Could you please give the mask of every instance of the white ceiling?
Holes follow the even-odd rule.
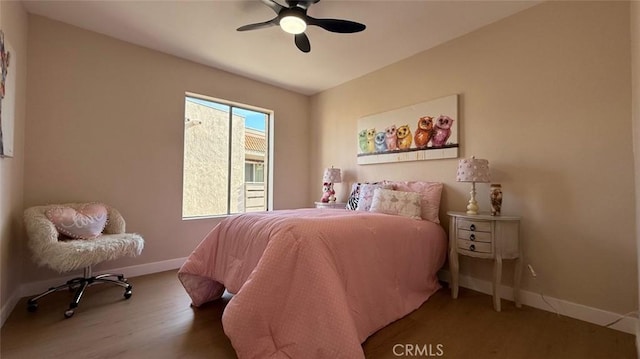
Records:
[[[340,18],[364,23],[368,27],[365,31],[353,34],[337,34],[312,26],[306,31],[311,43],[311,52],[306,54],[299,51],[294,44],[292,35],[285,33],[277,27],[237,33],[236,28],[246,24],[265,21],[275,17],[275,12],[257,0],[175,1],[108,1],[30,1],[22,1],[28,12],[44,16],[132,43],[309,95],[333,87],[381,68],[535,5],[541,1],[442,1],[420,0],[407,1],[393,0],[324,0],[310,7],[308,15],[318,18]],[[285,0],[275,0],[284,5]]]

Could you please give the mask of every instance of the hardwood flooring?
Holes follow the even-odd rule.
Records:
[[[129,279],[134,286],[132,299],[124,301],[122,288],[108,285],[97,285],[89,288],[73,318],[65,319],[63,313],[72,297],[70,292],[59,292],[41,299],[37,313],[26,312],[26,298],[22,299],[2,328],[0,334],[0,357],[4,359],[27,358],[236,358],[235,353],[222,328],[221,316],[230,295],[200,308],[191,308],[189,298],[177,279],[176,270]],[[636,358],[636,351],[632,335],[525,306],[518,310],[511,302],[503,301],[501,313],[493,312],[491,296],[461,288],[459,298],[453,301],[447,288],[439,291],[416,311],[378,331],[362,345],[367,358],[401,358],[433,356],[454,358]]]

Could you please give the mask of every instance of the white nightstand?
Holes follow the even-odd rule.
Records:
[[[315,207],[318,208],[324,208],[341,209],[345,209],[346,207],[346,203],[336,202],[315,202]]]
[[[467,256],[494,260],[493,290],[494,310],[500,311],[500,297],[498,293],[501,281],[503,259],[515,259],[514,296],[516,307],[521,307],[519,292],[520,281],[522,272],[522,247],[520,241],[520,216],[492,216],[488,214],[469,215],[464,212],[450,211],[446,213],[451,217],[449,236],[449,260],[451,275],[452,298],[457,298],[459,286],[459,271],[458,254]]]

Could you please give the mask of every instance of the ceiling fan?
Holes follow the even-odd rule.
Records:
[[[296,46],[303,52],[307,53],[310,52],[310,43],[308,37],[304,32],[309,25],[318,26],[328,31],[338,33],[353,33],[363,31],[366,27],[365,25],[357,22],[347,20],[335,19],[318,19],[307,15],[307,11],[310,6],[321,0],[286,0],[288,8],[272,0],[260,0],[266,5],[272,9],[278,16],[268,21],[246,25],[238,28],[237,31],[244,31],[260,29],[275,26],[279,26],[286,32],[293,34]]]

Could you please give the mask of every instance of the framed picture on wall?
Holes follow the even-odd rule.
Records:
[[[358,122],[358,146],[357,163],[362,164],[441,159],[458,157],[458,94],[436,99],[394,110],[361,118]]]
[[[1,68],[0,91],[0,157],[13,157],[14,153],[14,130],[15,112],[16,90],[16,78],[15,53],[5,37],[3,32],[0,29],[0,62]]]

